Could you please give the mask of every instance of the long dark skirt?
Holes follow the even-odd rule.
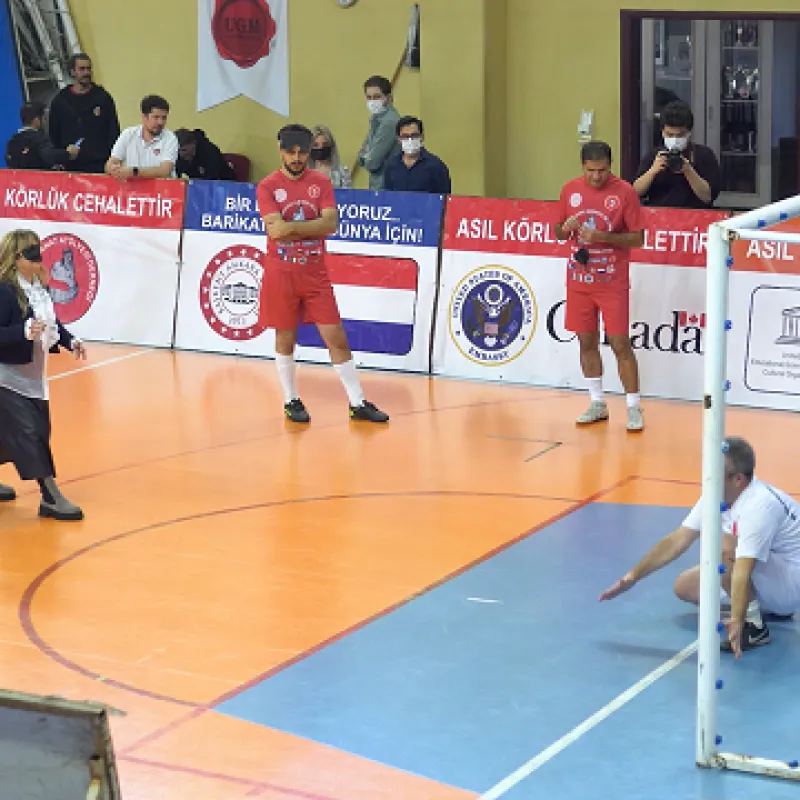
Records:
[[[0,463],[13,462],[22,480],[35,480],[55,476],[55,468],[50,446],[50,438],[51,426],[48,400],[28,398],[6,388],[0,386]]]

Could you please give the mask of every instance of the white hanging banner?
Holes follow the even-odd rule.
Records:
[[[284,116],[289,115],[289,96],[287,0],[198,0],[198,72],[197,111],[202,111],[242,95]]]

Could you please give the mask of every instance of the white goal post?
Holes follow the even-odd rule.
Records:
[[[720,691],[720,644],[723,631],[720,618],[721,515],[723,499],[724,459],[722,453],[724,435],[727,349],[729,272],[731,264],[731,242],[737,239],[794,242],[800,244],[800,233],[770,231],[769,226],[800,215],[800,196],[796,196],[711,225],[708,230],[706,292],[706,352],[704,366],[702,470],[701,582],[699,612],[696,762],[698,766],[731,770],[800,781],[800,768],[797,761],[779,761],[748,755],[723,752],[718,748],[722,742],[717,726],[717,713]]]

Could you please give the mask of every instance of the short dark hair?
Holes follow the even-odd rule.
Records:
[[[392,92],[392,84],[388,79],[382,76],[374,75],[366,80],[363,86],[364,92],[370,87],[379,88],[383,94],[389,96]]]
[[[418,128],[421,135],[424,134],[423,122],[419,118],[408,115],[400,118],[396,125],[396,133],[399,137],[402,128],[411,125],[416,125]]]
[[[293,147],[299,144],[303,152],[309,151],[314,137],[312,131],[307,127],[301,124],[293,123],[284,126],[278,131],[277,138],[281,149],[285,149],[284,145],[287,141],[293,143]]]
[[[68,72],[72,72],[76,68],[77,62],[85,60],[91,62],[90,56],[85,53],[78,53],[71,56],[68,61]]]
[[[147,95],[141,102],[141,113],[148,116],[153,110],[157,109],[166,111],[167,113],[171,110],[168,101],[163,97],[156,95]]]
[[[184,128],[180,128],[174,131],[180,147],[184,147],[185,145],[195,143],[198,137],[195,131]]]
[[[21,122],[24,126],[28,126],[32,124],[34,120],[43,118],[45,111],[45,106],[42,102],[34,101],[23,105],[20,110],[20,118]]]
[[[755,456],[753,448],[747,441],[740,437],[730,436],[724,440],[725,454],[736,474],[741,474],[750,481],[753,478],[755,469]]]
[[[692,130],[694,119],[691,107],[683,101],[673,101],[666,105],[661,113],[661,125],[670,127],[683,128],[687,130]]]
[[[590,141],[583,144],[581,148],[581,162],[607,160],[610,162],[612,161],[612,151],[610,145],[603,141]]]

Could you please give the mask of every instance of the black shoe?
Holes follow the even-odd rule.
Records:
[[[365,400],[362,404],[356,407],[350,405],[350,419],[374,422],[389,422],[389,416],[378,408],[372,403]]]
[[[0,484],[0,502],[7,502],[15,500],[17,496],[15,490],[10,486],[4,484]]]
[[[284,412],[289,420],[296,423],[306,423],[310,422],[310,417],[302,401],[298,398],[294,398],[289,402],[284,405]]]
[[[765,623],[760,627],[750,622],[746,621],[743,626],[741,638],[741,649],[743,652],[769,643],[770,639],[769,629]],[[731,652],[731,646],[728,640],[721,641],[721,649],[726,652]]]
[[[784,614],[779,614],[767,611],[762,611],[762,619],[783,622],[792,621],[794,618],[794,613]]]

